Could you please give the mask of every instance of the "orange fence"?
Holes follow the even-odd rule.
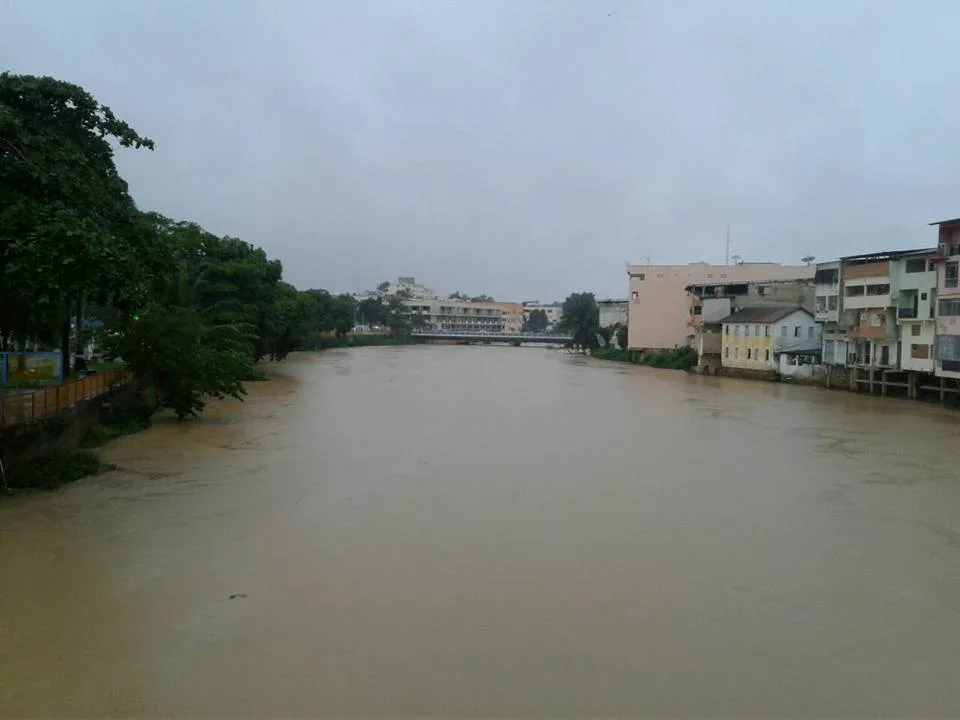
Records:
[[[134,377],[127,369],[113,369],[57,385],[40,388],[13,395],[4,396],[0,401],[0,427],[8,427],[36,422],[79,403],[105,393],[114,388],[128,383]]]

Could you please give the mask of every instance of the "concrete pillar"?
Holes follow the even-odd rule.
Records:
[[[917,393],[917,382],[916,373],[911,371],[907,374],[908,392],[908,399],[916,399]]]
[[[869,381],[869,392],[872,396],[874,394],[875,378],[875,370],[872,368],[870,368],[868,377]]]
[[[880,371],[881,377],[881,395],[886,397],[887,393],[887,379],[888,371],[883,370]]]
[[[942,406],[945,402],[946,393],[945,384],[945,378],[941,376],[940,381],[940,403]]]

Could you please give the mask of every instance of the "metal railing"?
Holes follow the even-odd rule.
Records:
[[[126,384],[132,380],[133,376],[127,369],[112,369],[60,384],[38,388],[3,396],[0,400],[0,428],[4,428],[34,423],[56,414],[70,407],[108,392],[112,389]]]
[[[911,307],[897,307],[897,315],[899,319],[914,319],[918,317],[918,309]]]

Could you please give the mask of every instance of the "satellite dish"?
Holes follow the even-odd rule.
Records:
[[[815,260],[815,256],[809,255],[806,256],[800,259],[803,262],[807,265],[809,265]]]

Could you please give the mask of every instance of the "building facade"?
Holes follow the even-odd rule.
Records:
[[[842,300],[841,273],[842,263],[838,260],[817,264],[814,277],[815,297],[814,318],[821,326],[821,333],[823,338],[822,353],[822,363],[826,365],[845,365],[847,356],[845,329],[841,326]]]
[[[411,313],[418,313],[423,317],[425,330],[455,332],[504,332],[505,325],[503,304],[434,299],[410,299],[403,302]]]
[[[729,283],[748,283],[753,281],[808,280],[813,278],[815,268],[811,266],[784,266],[777,263],[745,263],[733,265],[711,265],[704,262],[685,265],[633,265],[626,268],[629,279],[628,348],[635,351],[673,348],[694,343],[695,337],[690,324],[689,305],[686,288],[690,286]]]
[[[846,365],[863,369],[902,370],[932,373],[934,330],[933,298],[936,285],[935,248],[905,251],[894,251],[841,258],[842,313],[841,320],[846,342]]]
[[[502,309],[503,327],[503,332],[510,333],[519,333],[523,331],[524,315],[524,306],[520,303],[493,302],[484,304]]]
[[[938,229],[937,270],[934,355],[936,376],[945,379],[960,380],[960,218],[933,223]]]
[[[792,355],[819,355],[822,341],[819,327],[810,311],[795,307],[747,308],[734,313],[722,320],[721,363],[723,367],[759,371],[777,371],[779,367],[779,356],[784,353]]]
[[[618,325],[627,324],[628,320],[629,301],[625,300],[604,299],[597,302],[599,313],[599,321],[600,327],[604,328]]]
[[[562,315],[562,305],[559,303],[543,304],[537,301],[527,301],[522,303],[523,313],[523,322],[527,321],[531,312],[535,310],[542,310],[546,315],[548,323],[547,329],[554,329],[556,325],[560,322]]]

